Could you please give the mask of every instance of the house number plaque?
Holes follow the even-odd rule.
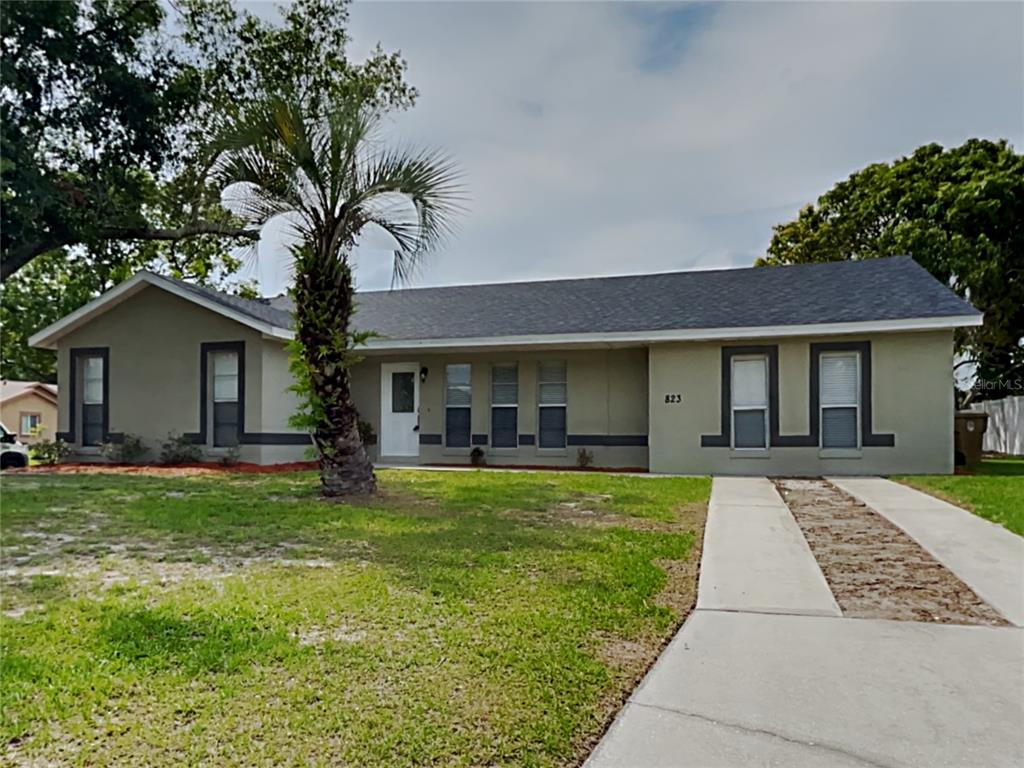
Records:
[[[666,393],[665,396],[665,404],[677,404],[682,402],[682,397],[681,393]]]

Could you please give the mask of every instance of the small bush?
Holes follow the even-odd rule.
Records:
[[[59,439],[53,440],[43,440],[30,446],[30,453],[35,460],[45,465],[55,465],[59,463],[70,453],[71,447],[66,441]]]
[[[377,441],[377,436],[370,422],[360,419],[357,423],[358,432],[363,446],[368,446],[375,445]]]
[[[238,446],[231,446],[220,456],[220,463],[224,466],[234,466],[238,464],[240,456],[240,451]]]
[[[484,450],[478,446],[472,449],[470,456],[472,466],[482,466],[486,465],[486,459]]]
[[[594,456],[592,452],[584,448],[579,448],[577,455],[576,464],[578,468],[584,469],[592,466],[594,461]]]
[[[194,463],[200,461],[202,457],[201,448],[183,435],[172,432],[168,434],[168,438],[161,444],[160,462],[164,464],[175,464]]]
[[[149,448],[143,443],[142,438],[133,434],[125,433],[121,442],[110,442],[104,443],[101,449],[102,455],[110,462],[122,464],[132,464],[140,462],[149,452]]]

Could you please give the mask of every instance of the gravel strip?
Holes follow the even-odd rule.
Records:
[[[884,518],[824,480],[780,479],[775,484],[803,532],[845,616],[851,617],[961,624],[1004,625],[1006,621],[952,573],[939,563],[908,535]]]

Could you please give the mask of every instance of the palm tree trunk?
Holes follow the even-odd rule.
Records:
[[[297,332],[309,370],[312,389],[321,407],[314,438],[320,454],[321,493],[326,497],[338,497],[373,493],[377,489],[373,467],[362,443],[358,429],[358,414],[352,397],[349,367],[353,357],[350,348],[350,323],[354,308],[354,294],[351,271],[340,259],[314,257],[306,259],[297,271],[295,295]]]

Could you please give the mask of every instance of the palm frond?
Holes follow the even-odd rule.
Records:
[[[296,101],[272,99],[255,106],[226,127],[211,145],[215,158],[210,171],[222,189],[239,184],[238,213],[260,227],[276,216],[294,213],[301,223],[296,227],[302,240],[321,258],[344,260],[365,226],[376,223],[395,239],[393,283],[408,282],[422,256],[440,243],[449,233],[463,197],[459,174],[451,159],[438,152],[383,148],[376,138],[380,115],[355,100],[340,101],[315,114]],[[412,216],[406,215],[392,201],[397,195],[411,203]]]

